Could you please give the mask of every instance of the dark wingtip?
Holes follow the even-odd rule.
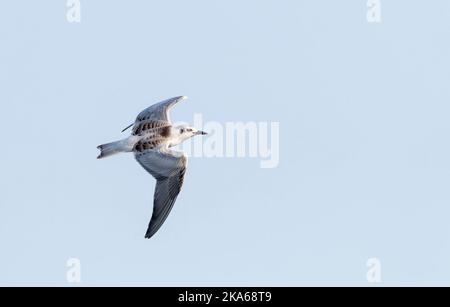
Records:
[[[148,233],[145,234],[145,239],[149,239],[154,235],[151,235]]]
[[[150,232],[152,231],[147,231],[145,235],[145,239],[149,239],[153,237],[156,232],[154,233]]]
[[[130,128],[135,124],[133,123],[131,124],[125,128],[121,131],[122,133],[126,131],[126,130]]]
[[[97,157],[97,159],[101,159],[103,156],[102,155],[102,151]],[[102,148],[102,145],[99,145],[98,147],[97,145],[97,150],[98,148],[101,152]]]

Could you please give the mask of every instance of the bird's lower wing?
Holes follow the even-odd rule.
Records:
[[[182,187],[187,164],[187,159],[184,154],[166,149],[167,150],[150,150],[135,154],[136,159],[140,165],[156,178],[157,182],[154,195],[153,213],[145,237],[150,238],[157,232],[164,222],[169,214]]]
[[[145,237],[150,238],[157,232],[164,222],[169,214],[172,208],[181,189],[184,179],[185,169],[183,169],[178,173],[173,176],[163,180],[158,180],[156,186],[154,196],[154,204],[152,217],[149,223],[147,231]]]

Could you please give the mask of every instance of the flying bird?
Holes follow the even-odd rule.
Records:
[[[170,119],[169,112],[172,107],[179,102],[187,98],[186,96],[179,96],[159,102],[142,111],[137,117],[134,123],[127,127],[122,132],[126,131],[129,128],[133,127],[131,135],[124,139],[114,142],[101,145],[97,147],[101,152],[97,158],[101,159],[119,153],[126,152],[130,152],[134,153],[135,158],[139,164],[157,180],[154,195],[153,213],[144,238],[150,238],[157,232],[164,222],[169,214],[182,187],[187,166],[187,157],[184,153],[171,150],[170,147],[173,147],[194,136],[207,134],[206,132],[200,131],[191,126],[185,125],[173,126]]]

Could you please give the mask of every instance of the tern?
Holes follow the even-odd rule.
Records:
[[[188,125],[173,126],[170,119],[169,112],[172,107],[179,102],[187,98],[186,96],[179,96],[159,102],[142,111],[137,117],[134,123],[127,127],[122,132],[126,131],[129,128],[133,127],[131,135],[124,139],[114,142],[101,145],[97,147],[101,152],[97,158],[101,159],[119,153],[132,152],[139,164],[157,180],[154,194],[153,213],[144,238],[151,238],[160,228],[166,219],[170,212],[182,187],[187,166],[188,159],[184,153],[171,150],[170,147],[175,146],[192,137],[198,135],[208,134]]]

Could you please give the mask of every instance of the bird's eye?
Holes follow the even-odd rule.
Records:
[[[180,133],[184,133],[184,129],[182,129],[181,128]]]

